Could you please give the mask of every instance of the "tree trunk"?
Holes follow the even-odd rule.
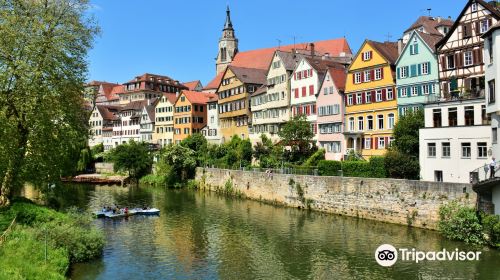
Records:
[[[10,204],[11,189],[13,174],[13,170],[10,165],[9,168],[5,174],[4,178],[3,179],[2,184],[0,188],[0,207],[8,207]]]

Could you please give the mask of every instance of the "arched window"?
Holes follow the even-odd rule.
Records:
[[[352,118],[349,118],[349,131],[354,131],[354,117],[350,117]]]
[[[225,62],[223,61],[226,61],[227,58],[227,54],[226,49],[227,48],[223,47],[220,49],[221,61]]]

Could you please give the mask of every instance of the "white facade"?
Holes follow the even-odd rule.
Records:
[[[205,137],[209,143],[216,144],[220,144],[221,142],[221,138],[219,124],[218,111],[218,107],[217,100],[215,100],[207,102],[207,125],[202,129],[202,133]]]
[[[421,179],[425,181],[437,181],[463,183],[469,183],[471,172],[485,165],[490,160],[491,138],[490,127],[487,120],[484,99],[472,99],[468,100],[428,104],[424,107],[425,119],[425,128],[420,129],[419,141],[420,145],[420,155]]]
[[[307,115],[307,120],[311,122],[313,131],[315,136],[314,139],[317,140],[317,123],[316,100],[317,99],[316,94],[320,86],[320,82],[318,73],[308,62],[306,58],[302,58],[296,67],[291,78],[291,102],[290,100],[292,116],[303,114]]]
[[[500,158],[500,146],[498,142],[498,131],[500,128],[500,91],[498,85],[498,81],[500,81],[500,65],[499,61],[500,57],[500,28],[497,27],[488,33],[485,39],[484,57],[485,65],[485,82],[487,113],[491,115],[492,154],[497,158]],[[499,205],[498,209],[500,210],[500,204],[496,204]]]
[[[141,141],[140,128],[140,123],[141,119],[142,107],[137,110],[124,108],[119,114],[120,117],[119,120],[115,121],[113,129],[113,143],[115,147],[119,145],[124,144],[132,140],[137,142]]]
[[[148,107],[151,106],[153,106],[152,110],[154,110],[154,105],[149,105],[149,106],[143,108],[142,112],[141,117],[140,127],[141,141],[149,143],[153,143],[154,123],[154,111],[152,112],[148,112]],[[149,108],[150,111],[152,109],[150,108]]]
[[[494,188],[492,188],[492,202],[494,206],[495,204],[494,214],[496,215],[500,215],[500,188],[498,187]]]
[[[88,143],[90,147],[103,143],[103,118],[97,106],[94,106],[94,110],[92,111],[91,116],[89,120],[90,134]]]

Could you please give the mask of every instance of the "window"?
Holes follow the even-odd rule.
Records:
[[[457,108],[455,107],[451,107],[453,108],[448,108],[448,118],[449,126],[456,126],[458,125],[457,120]]]
[[[356,104],[362,104],[362,93],[357,93],[356,98]]]
[[[327,95],[328,93],[328,88],[325,87],[324,90],[324,95]]]
[[[427,151],[428,157],[436,157],[436,143],[428,143],[427,147]]]
[[[464,53],[464,66],[469,66],[473,64],[473,60],[472,51],[467,51],[465,52]]]
[[[393,88],[388,88],[387,91],[387,100],[391,100],[394,99]]]
[[[413,42],[410,46],[410,55],[414,55],[418,54],[418,44],[417,42]]]
[[[444,157],[449,158],[451,154],[450,142],[443,142],[442,145],[442,157]]]
[[[401,88],[400,89],[400,96],[403,97],[407,97],[407,88],[405,87]]]
[[[376,101],[378,102],[382,101],[382,92],[381,90],[377,90],[376,93]]]
[[[454,55],[449,55],[446,57],[447,63],[447,69],[454,69],[455,67]]]
[[[349,118],[349,131],[352,131],[350,132],[354,131],[354,117],[350,117],[352,118]]]
[[[378,149],[384,149],[385,147],[385,138],[383,137],[379,137],[378,140]]]
[[[309,95],[314,95],[315,94],[314,89],[314,85],[310,85],[309,88]]]
[[[388,127],[389,129],[393,129],[394,127],[395,119],[395,115],[391,113],[389,114],[388,115]]]
[[[496,144],[498,139],[497,128],[495,127],[496,128],[492,128],[492,143],[495,144]]]
[[[364,129],[364,119],[361,115],[359,118],[358,116],[358,131],[363,131]]]
[[[379,115],[377,116],[378,128],[379,130],[383,130],[384,128],[384,117],[383,115]]]
[[[361,72],[358,72],[354,74],[355,80],[355,84],[357,84],[361,83]]]
[[[470,24],[466,24],[462,25],[462,36],[463,38],[467,38],[471,36],[472,35],[471,24],[469,23]]]
[[[426,85],[423,85],[422,88],[422,92],[424,95],[428,95],[430,92],[430,87],[427,83]]]
[[[371,81],[371,70],[366,70],[368,71],[364,71],[364,81],[367,82]]]
[[[408,74],[408,67],[406,66],[402,67],[400,69],[400,77],[402,78],[406,78]]]
[[[363,52],[363,61],[367,61],[371,59],[372,57],[372,52],[370,51],[365,51],[367,52]]]
[[[480,21],[480,33],[485,33],[489,28],[489,23],[488,19],[485,19]]]
[[[435,177],[435,181],[438,182],[443,182],[443,172],[439,170],[435,170],[434,173]]]
[[[371,147],[372,139],[370,138],[365,138],[364,141],[364,149],[371,149]]]
[[[429,73],[429,64],[431,63],[425,62],[427,63],[422,63],[421,66],[421,74],[424,75],[428,75]]]
[[[477,10],[477,3],[472,3],[471,6],[471,10],[472,12],[476,12]]]
[[[373,116],[369,115],[371,116],[367,116],[367,129],[369,130],[373,130]]]
[[[347,105],[352,105],[353,97],[352,93],[351,95],[350,93],[347,97]]]
[[[477,144],[478,158],[487,158],[487,143],[485,142],[478,142]]]
[[[495,103],[495,80],[490,80],[492,81],[488,81],[488,100],[489,104],[491,104]]]
[[[465,125],[472,126],[470,125],[474,125],[474,107],[472,106],[465,106],[464,111]]]
[[[273,68],[275,69],[280,67],[280,61],[277,61],[273,62]]]
[[[366,95],[366,103],[371,103],[372,101],[372,97],[371,92],[367,92],[365,93]]]
[[[471,143],[461,143],[462,153],[462,158],[470,158],[471,156]]]
[[[381,80],[382,78],[382,68],[379,68],[375,69],[375,75],[374,79],[377,80]]]
[[[493,51],[494,41],[492,36],[489,36],[487,39],[488,45],[489,61],[490,64],[493,63],[493,57],[494,59]]]
[[[407,112],[409,107],[402,107],[401,110],[401,114],[402,116],[406,115]]]
[[[411,86],[411,96],[418,96],[418,88],[417,86],[413,86],[412,88]]]

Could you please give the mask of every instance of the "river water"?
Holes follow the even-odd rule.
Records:
[[[166,190],[159,188],[131,187],[126,188],[105,186],[67,185],[62,189],[54,190],[58,199],[51,202],[62,208],[73,206],[88,209],[100,207],[104,203],[112,202],[125,206],[138,206],[146,204],[161,209],[160,216],[134,216],[127,219],[97,219],[94,224],[105,232],[107,243],[102,258],[92,262],[73,265],[70,279],[327,279],[500,279],[500,252],[486,247],[474,247],[444,239],[437,232],[384,223],[288,208],[277,207],[254,201],[230,198],[212,193],[183,190]],[[397,248],[415,248],[422,251],[458,250],[482,252],[479,261],[430,261],[418,263],[407,261],[399,261],[393,266],[388,268],[379,266],[374,259],[375,248],[384,243],[392,244]]]

